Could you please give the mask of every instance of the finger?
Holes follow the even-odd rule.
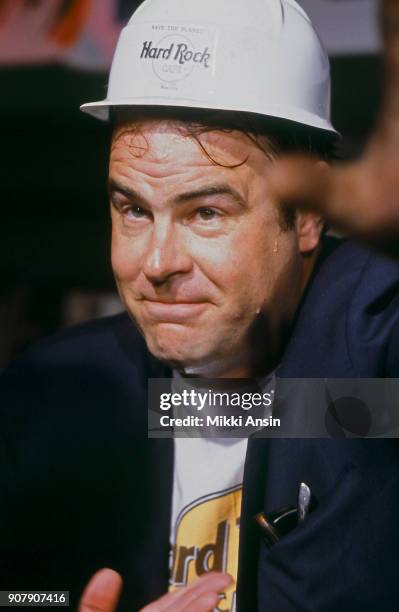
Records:
[[[234,581],[232,577],[227,574],[216,572],[211,572],[205,574],[188,586],[167,594],[151,604],[142,609],[141,612],[164,612],[168,611],[179,612],[189,605],[199,597],[210,593],[217,594],[227,589]]]
[[[118,603],[122,586],[122,578],[117,572],[111,569],[105,568],[96,573],[90,580],[83,593],[79,606],[79,612],[88,612],[92,611],[101,612],[114,612]]]
[[[397,238],[399,223],[399,182],[398,161],[385,158],[382,163],[370,155],[353,164],[343,164],[334,168],[330,168],[300,156],[284,157],[275,164],[275,168],[270,174],[270,184],[273,198],[283,206],[310,210],[323,216],[337,230],[368,242],[376,247],[394,255],[398,249]]]
[[[399,35],[399,6],[397,0],[382,0],[381,5],[382,27],[385,43],[389,44],[395,41]]]
[[[327,164],[307,155],[286,155],[276,161],[269,175],[270,186],[272,197],[283,206],[295,208],[303,208],[318,211],[327,209],[332,196],[332,170]]]
[[[184,589],[181,589],[174,601],[170,603],[170,607],[167,608],[168,612],[176,612],[182,610],[191,610],[194,603],[198,598],[210,596],[218,600],[218,594],[224,591],[235,582],[233,578],[227,574],[212,572],[203,575],[196,581]]]
[[[142,609],[141,612],[163,612],[170,611],[179,612],[183,609],[199,596],[210,593],[219,594],[217,593],[222,592],[234,582],[232,577],[226,574],[216,572],[212,572],[204,575],[189,586],[181,588],[176,591],[167,594],[151,604]]]
[[[204,595],[201,595],[186,608],[183,612],[212,612],[217,605],[219,601],[219,597],[217,593],[208,593]]]
[[[386,67],[388,70],[392,68],[398,68],[399,56],[399,5],[397,0],[384,0],[381,4],[381,22],[383,37],[384,38]],[[393,73],[387,73],[386,76],[389,84],[396,81],[399,76],[395,70]]]
[[[330,218],[333,223],[336,218],[336,226],[341,228],[344,232],[365,241],[371,246],[385,254],[399,257],[399,161],[384,159],[382,164],[375,160],[365,158],[351,168],[343,169],[336,178],[337,184],[333,205],[329,205]]]
[[[384,73],[385,79],[383,94],[383,101],[376,127],[371,138],[371,145],[375,145],[379,147],[395,146],[399,139],[399,3],[395,0],[383,0],[381,3],[381,26],[384,42]]]
[[[182,603],[178,598],[174,598],[174,601],[169,600],[170,602],[167,606],[159,600],[141,610],[140,612],[212,612],[219,602],[219,593],[207,593],[199,596],[197,599]]]

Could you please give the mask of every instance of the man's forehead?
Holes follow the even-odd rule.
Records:
[[[132,147],[144,151],[148,148],[148,153],[151,153],[150,143],[156,146],[162,147],[169,143],[176,146],[181,145],[187,145],[189,140],[189,135],[187,132],[188,126],[183,123],[168,119],[157,119],[130,119],[119,123],[115,128],[113,134],[113,145]]]
[[[137,157],[166,161],[183,154],[198,158],[199,163],[215,163],[225,167],[241,165],[254,156],[262,157],[265,162],[264,155],[258,145],[239,129],[227,129],[192,123],[183,119],[157,118],[139,118],[120,120],[114,128],[111,153],[124,150]]]

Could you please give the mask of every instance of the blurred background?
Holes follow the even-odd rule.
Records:
[[[141,2],[134,0],[0,0],[0,108],[2,215],[0,246],[0,369],[33,342],[63,327],[96,317],[114,313],[122,309],[114,287],[109,255],[110,231],[106,186],[109,127],[78,111],[80,103],[105,98],[108,71],[119,32],[132,12]],[[374,122],[380,99],[382,76],[376,0],[298,0],[312,18],[330,55],[333,81],[332,104],[333,124],[344,136],[339,155],[349,159],[358,155]]]

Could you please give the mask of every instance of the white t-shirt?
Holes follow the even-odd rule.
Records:
[[[192,582],[207,571],[224,571],[236,578],[238,563],[239,525],[241,509],[243,472],[248,438],[189,438],[179,437],[174,440],[174,470],[171,530],[170,590],[175,590]],[[223,594],[216,610],[234,612],[236,608],[235,584]],[[189,381],[176,373],[173,382],[174,390],[189,385]],[[272,384],[273,377],[269,377],[259,383],[263,389]]]
[[[237,577],[239,531],[244,463],[248,439],[226,438],[175,438],[175,454],[171,538],[172,549],[170,586],[171,590],[191,583],[205,572],[213,570],[229,572],[233,577]],[[235,610],[235,587],[231,587],[217,609],[225,611]]]

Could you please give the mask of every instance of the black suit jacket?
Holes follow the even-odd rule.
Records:
[[[142,338],[125,314],[70,329],[39,344],[14,363],[0,379],[0,589],[69,589],[74,608],[88,578],[100,567],[113,567],[124,576],[124,588],[120,609],[134,611],[167,591],[169,539],[173,467],[173,441],[146,439],[147,378],[170,375],[149,353]],[[308,610],[398,610],[399,595],[398,578],[399,454],[396,440],[254,440],[249,444],[244,483],[238,591],[240,612]],[[339,246],[332,240],[325,253],[300,308],[278,375],[288,377],[314,377],[399,376],[398,265],[379,258],[348,242]],[[296,500],[298,483],[304,479],[319,498],[319,506],[301,527],[297,528],[268,552],[253,527],[252,515],[261,510],[268,511]]]
[[[397,440],[359,439],[254,439],[250,441],[246,459],[244,495],[242,512],[238,601],[240,609],[283,612],[390,611],[399,610],[399,448]],[[288,378],[357,378],[378,377],[397,378],[399,374],[399,327],[398,264],[379,258],[350,242],[339,245],[331,241],[299,310],[294,330],[277,375]],[[258,533],[252,517],[261,510],[266,513],[296,502],[299,483],[307,482],[320,504],[303,524],[284,538],[272,550],[267,550]]]

